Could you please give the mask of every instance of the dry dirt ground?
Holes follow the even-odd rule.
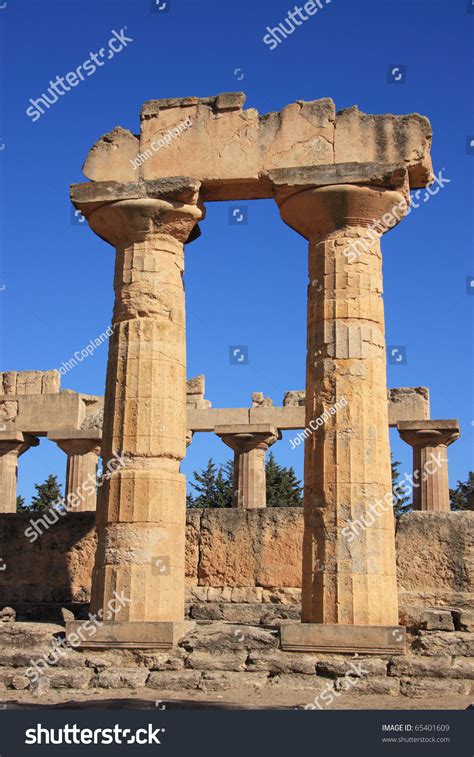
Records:
[[[135,690],[114,690],[113,695],[109,692],[99,691],[68,691],[46,692],[39,696],[26,691],[2,691],[0,698],[0,709],[36,708],[40,707],[51,708],[86,709],[91,708],[120,709],[277,709],[302,709],[311,702],[308,693],[294,690],[262,691],[251,691],[247,688],[229,690],[220,694],[197,691],[161,691],[144,688]],[[340,694],[327,709],[364,710],[466,710],[473,701],[472,697],[460,696],[415,699],[402,696],[350,696],[350,694]]]

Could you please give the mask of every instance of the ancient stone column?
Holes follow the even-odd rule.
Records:
[[[0,434],[0,513],[15,513],[16,509],[18,466],[18,458],[32,446],[37,446],[39,443],[38,439],[30,435],[15,431],[2,431]]]
[[[302,623],[282,628],[283,648],[347,652],[402,651],[405,631],[397,628],[398,620],[394,522],[391,492],[391,475],[388,422],[385,339],[380,235],[404,215],[404,196],[397,192],[364,186],[338,185],[303,191],[279,201],[282,220],[309,240],[309,279],[307,317],[306,408],[305,428],[314,429],[305,440],[303,576],[302,583]],[[385,215],[394,212],[391,222]]]
[[[184,631],[185,478],[178,470],[186,448],[186,367],[184,271],[184,246],[202,213],[196,203],[199,184],[183,181],[168,200],[162,194],[173,189],[173,183],[165,181],[160,194],[159,182],[151,182],[156,199],[147,197],[103,203],[96,207],[75,202],[86,215],[93,231],[116,246],[115,299],[107,369],[102,446],[104,469],[116,459],[120,465],[100,487],[96,517],[98,544],[92,581],[91,611],[113,621],[104,624],[88,645],[144,647],[170,647]],[[115,594],[126,596],[126,604],[111,609],[110,602]],[[111,181],[111,198],[116,190]],[[146,191],[138,187],[137,196]]]
[[[100,434],[89,430],[63,431],[48,434],[48,438],[56,442],[60,449],[67,454],[67,463],[65,497],[67,509],[76,512],[96,511],[97,497],[97,477],[98,457],[100,453]]]
[[[460,437],[459,421],[455,420],[427,420],[425,421],[401,421],[397,425],[401,438],[413,448],[413,509],[418,511],[435,512],[450,512],[450,504],[447,447]]]
[[[254,509],[266,507],[266,489],[265,454],[268,448],[282,436],[275,427],[265,424],[253,424],[238,426],[216,426],[215,432],[234,452],[233,489],[233,507],[243,509]]]

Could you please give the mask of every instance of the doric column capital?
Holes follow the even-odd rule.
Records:
[[[380,235],[392,228],[406,215],[408,208],[407,200],[401,192],[377,187],[342,184],[301,191],[277,201],[281,216],[285,223],[309,240],[316,241],[339,229],[350,227],[372,227]]]
[[[200,183],[190,179],[185,179],[180,182],[166,181],[149,181],[132,184],[119,184],[115,182],[98,182],[72,186],[71,197],[74,205],[86,217],[92,230],[100,237],[116,247],[123,247],[142,242],[151,236],[157,234],[171,237],[184,244],[197,236],[192,233],[197,223],[205,214],[204,207],[198,204]]]
[[[460,428],[458,420],[450,419],[452,420],[400,421],[397,426],[400,436],[406,443],[415,448],[437,447],[441,445],[448,446],[458,439],[460,435]]]
[[[86,430],[70,430],[48,433],[47,438],[55,442],[61,450],[65,452],[68,456],[81,456],[93,452],[99,457],[101,449],[101,434],[91,429]]]
[[[247,424],[243,425],[236,425],[216,426],[214,430],[215,434],[221,438],[223,442],[235,452],[242,453],[248,452],[254,449],[260,449],[265,451],[280,438],[281,440],[281,434],[277,428],[268,424]]]
[[[19,457],[21,455],[31,447],[39,445],[39,440],[34,436],[17,431],[4,431],[0,433],[0,457],[11,452],[16,452]]]

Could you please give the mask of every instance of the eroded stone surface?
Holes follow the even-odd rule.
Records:
[[[244,93],[226,93],[213,97],[202,98],[192,97],[147,101],[142,108],[140,142],[137,151],[137,138],[127,130],[117,127],[98,141],[91,150],[84,166],[85,175],[94,181],[131,181],[135,178],[156,179],[182,175],[194,176],[203,182],[203,196],[207,199],[235,199],[272,196],[272,180],[282,185],[282,179],[276,179],[275,172],[291,169],[328,168],[328,178],[319,180],[324,184],[337,183],[337,177],[330,176],[330,169],[339,165],[351,166],[355,183],[382,182],[375,175],[386,170],[407,170],[411,187],[425,186],[432,178],[430,152],[432,132],[428,119],[416,114],[401,116],[364,114],[355,106],[336,113],[334,102],[329,98],[291,103],[278,112],[261,115],[254,109],[244,109],[245,97]],[[378,171],[372,169],[357,178],[357,168],[362,165],[379,166]]]

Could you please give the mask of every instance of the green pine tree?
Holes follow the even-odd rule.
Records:
[[[402,464],[398,461],[394,461],[392,456],[391,459],[392,490],[396,499],[393,504],[395,517],[398,518],[404,514],[412,510],[412,503],[408,504],[411,497],[403,495],[397,491],[394,491],[396,486],[399,482],[400,478],[399,467]]]
[[[279,465],[276,461],[272,451],[266,462],[266,485],[267,507],[298,507],[302,505],[302,496],[303,488],[292,467],[288,468]]]
[[[474,496],[474,472],[470,470],[467,480],[464,482],[458,481],[455,489],[450,489],[450,506],[452,511],[456,511],[472,509]]]
[[[208,463],[205,469],[200,472],[195,471],[193,474],[194,480],[190,484],[198,494],[198,496],[189,495],[189,506],[200,508],[216,507],[216,503],[218,499],[218,492],[216,480],[217,478],[217,469],[212,459],[209,459]]]
[[[60,486],[57,480],[57,476],[50,474],[43,484],[35,484],[36,494],[32,499],[30,511],[37,511],[39,512],[51,509],[54,506],[62,505],[62,495]]]
[[[29,509],[25,504],[25,499],[21,496],[17,496],[16,501],[16,512],[19,513],[24,513],[29,511]]]

